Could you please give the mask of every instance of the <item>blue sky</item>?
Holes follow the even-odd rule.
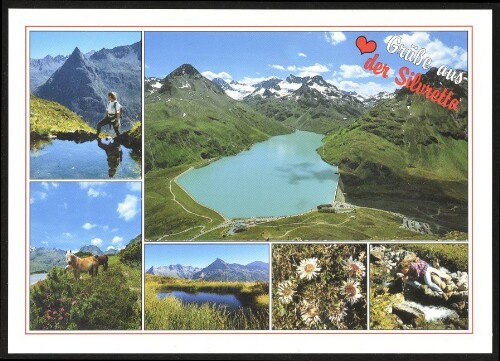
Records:
[[[104,252],[110,247],[118,249],[123,248],[132,239],[141,232],[141,182],[30,182],[30,246],[56,248],[66,250],[79,250],[81,246],[93,244],[97,246]]]
[[[396,74],[401,66],[408,66],[411,71],[427,72],[422,68],[402,59],[396,54],[390,54],[386,48],[386,40],[393,35],[402,35],[402,43],[408,46],[415,45],[426,50],[426,56],[430,56],[433,66],[446,65],[453,68],[467,70],[467,32],[357,32],[145,32],[145,72],[147,77],[154,76],[163,78],[183,63],[190,63],[209,79],[218,76],[227,80],[231,79],[250,84],[275,76],[283,79],[290,74],[299,75],[310,75],[319,74],[343,90],[363,92],[373,94],[383,90],[394,91],[394,73],[386,79],[367,72],[362,69],[366,59],[378,53],[381,61],[388,64]],[[355,44],[355,39],[362,34],[369,40],[374,40],[377,44],[377,49],[374,53],[361,55]]]
[[[145,271],[152,266],[162,266],[180,264],[184,266],[205,267],[218,258],[223,260],[228,263],[236,263],[244,265],[256,261],[269,262],[269,249],[267,244],[198,244],[192,243],[188,244],[145,244]]]
[[[119,46],[130,45],[141,40],[141,32],[116,32],[68,31],[30,31],[30,58],[38,59],[49,55],[53,56],[62,55],[70,55],[77,46],[84,54],[93,50],[97,51],[103,48],[110,49]]]

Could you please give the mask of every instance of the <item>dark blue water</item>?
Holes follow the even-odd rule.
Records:
[[[310,210],[323,203],[330,203],[333,199],[338,179],[337,169],[323,161],[316,151],[322,144],[322,135],[309,132],[299,131],[291,134],[273,137],[266,141],[256,144],[249,150],[230,157],[225,157],[201,168],[191,170],[180,176],[177,181],[196,201],[217,211],[230,218],[295,215]]]
[[[30,175],[31,179],[140,179],[141,173],[141,163],[132,158],[131,150],[109,140],[105,140],[99,143],[95,140],[82,143],[78,143],[71,141],[54,139],[49,143],[30,151]]]
[[[189,293],[182,291],[173,291],[169,292],[161,292],[157,293],[157,297],[161,299],[171,296],[175,297],[185,303],[194,303],[198,305],[201,305],[205,303],[212,303],[218,305],[226,306],[230,310],[236,310],[242,306],[240,302],[235,295],[229,294],[220,294],[200,292],[198,293]]]

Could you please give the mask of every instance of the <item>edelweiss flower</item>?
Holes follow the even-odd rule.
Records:
[[[309,280],[317,276],[318,273],[321,269],[317,264],[318,261],[317,258],[308,258],[310,259],[305,259],[301,261],[299,266],[297,266],[296,270],[299,274],[301,279],[305,278]]]
[[[342,281],[341,294],[345,296],[345,300],[350,303],[352,304],[356,303],[359,299],[363,297],[359,288],[359,282],[354,281],[350,279],[346,280],[348,281]]]
[[[315,304],[307,302],[308,301],[303,301],[302,306],[301,317],[304,322],[307,326],[311,326],[317,324],[321,322],[321,320],[319,316],[319,310],[316,306]]]
[[[348,275],[351,277],[361,278],[365,276],[365,270],[366,268],[362,262],[353,260],[352,255],[348,260],[344,261],[343,262],[344,268]]]
[[[342,302],[338,303],[333,305],[331,311],[330,309],[330,313],[329,318],[331,322],[337,325],[342,321],[347,314],[347,309]]]
[[[288,280],[278,284],[277,289],[277,294],[279,297],[279,301],[286,304],[291,302],[294,294],[295,294],[295,287],[290,280]]]

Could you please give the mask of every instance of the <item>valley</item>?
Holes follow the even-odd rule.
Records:
[[[145,235],[147,240],[192,239],[278,240],[307,239],[467,239],[467,129],[466,86],[443,83],[464,99],[459,113],[450,112],[403,88],[392,95],[382,93],[375,97],[364,97],[341,91],[318,76],[302,78],[290,75],[285,81],[276,78],[251,87],[216,79],[209,81],[191,66],[184,64],[164,79],[146,79],[146,170]],[[325,162],[338,167],[347,201],[355,213],[329,213],[313,208],[305,213],[290,216],[252,217],[225,216],[220,212],[202,205],[196,196],[190,195],[179,184],[178,177],[192,167],[199,167],[247,149],[253,144],[277,135],[289,133],[296,129],[326,134],[317,152]],[[329,115],[308,117],[308,121],[300,123],[300,114],[321,109],[321,104],[329,109]],[[430,231],[421,233],[405,226],[408,218],[411,223],[425,222]],[[435,67],[421,78],[427,83],[437,82]],[[280,109],[291,113],[283,118]],[[256,121],[247,121],[246,114]],[[155,219],[165,220],[162,226]],[[245,89],[235,95],[236,89]],[[248,106],[255,109],[251,114]],[[323,127],[325,120],[329,127]]]

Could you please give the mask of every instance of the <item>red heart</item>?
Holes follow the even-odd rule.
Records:
[[[362,54],[367,53],[371,53],[375,51],[377,47],[377,45],[375,41],[372,40],[368,42],[365,36],[359,36],[356,40],[356,45]]]

